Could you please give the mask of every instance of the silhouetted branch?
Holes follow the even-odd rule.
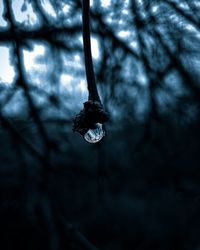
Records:
[[[56,39],[55,39],[57,35],[62,36],[66,36],[66,34],[71,35],[73,35],[81,31],[81,26],[77,25],[78,26],[66,27],[50,27],[46,26],[39,28],[35,30],[28,30],[22,29],[19,27],[15,27],[15,30],[14,34],[11,30],[12,29],[6,30],[1,30],[0,33],[0,40],[3,42],[8,42],[12,40],[19,41],[19,42],[24,40],[25,39],[29,39],[49,41],[49,39],[55,40],[56,42]],[[67,46],[68,46],[68,44],[64,45]]]
[[[97,21],[99,29],[98,30],[99,34],[105,39],[106,36],[113,41],[114,44],[118,47],[123,49],[125,53],[129,54],[130,55],[135,59],[139,59],[139,58],[138,54],[131,49],[127,44],[127,43],[122,40],[118,37],[116,35],[114,31],[110,28],[108,24],[105,23],[105,21],[103,21],[102,15],[99,13],[95,13],[91,12],[91,17],[93,18]]]
[[[190,23],[191,23],[198,29],[196,30],[200,30],[200,22],[196,20],[193,16],[194,15],[190,15],[186,10],[185,12],[182,8],[181,9],[177,3],[170,0],[171,1],[166,1],[165,3],[175,10],[177,14],[178,13],[180,15]]]
[[[200,97],[200,89],[196,83],[196,82],[192,77],[190,73],[186,70],[181,61],[178,54],[178,51],[175,52],[171,50],[171,49],[165,38],[163,36],[157,28],[156,30],[156,25],[155,28],[150,32],[153,32],[154,37],[158,40],[159,44],[162,46],[166,53],[170,58],[173,63],[175,68],[179,71],[186,86],[193,91],[194,96],[198,101]],[[159,23],[158,22],[155,16],[151,14],[151,17],[154,21],[155,25]]]
[[[83,0],[82,3],[82,19],[83,25],[82,23],[83,31],[83,42],[84,50],[85,66],[87,79],[87,83],[88,87],[89,95],[88,99],[93,101],[97,101],[101,103],[97,88],[95,78],[93,66],[93,63],[91,51],[90,31],[90,1],[88,0]]]

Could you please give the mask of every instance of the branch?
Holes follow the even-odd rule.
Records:
[[[24,73],[24,67],[23,62],[22,55],[20,51],[20,40],[16,39],[18,40],[14,40],[14,55],[16,59],[15,65],[18,70],[18,73],[16,81],[16,85],[20,87],[24,90],[25,95],[29,105],[30,111],[32,115],[35,120],[39,133],[40,131],[41,136],[43,139],[44,148],[47,154],[49,151],[49,146],[53,146],[49,139],[45,129],[42,123],[34,102],[29,92],[28,84],[26,83]],[[14,21],[14,19],[11,5],[10,1],[6,0],[5,1],[5,15],[9,24],[10,24],[10,30],[14,35],[15,38],[16,27]]]
[[[166,4],[176,11],[176,13],[177,13],[187,20],[189,22],[193,24],[197,30],[200,30],[200,22],[199,22],[194,18],[193,17],[193,16],[189,14],[185,11],[179,7],[177,3],[170,1],[165,1],[165,5]]]
[[[15,30],[14,34],[11,29],[7,30],[1,30],[0,33],[0,40],[3,42],[5,42],[13,40],[21,41],[25,39],[39,39],[48,41],[50,37],[55,39],[56,35],[64,35],[68,34],[69,35],[73,35],[81,31],[81,26],[77,25],[78,26],[68,27],[52,27],[44,26],[39,29],[30,31],[31,30],[20,29],[20,27],[16,27]]]
[[[156,17],[150,10],[150,5],[147,5],[146,7],[146,11],[148,11],[151,19],[154,24],[154,28],[150,31],[148,32],[152,33],[164,50],[171,60],[171,61],[182,77],[182,79],[184,83],[187,87],[193,91],[194,98],[199,101],[200,97],[200,89],[196,84],[196,83],[192,77],[189,73],[185,68],[177,55],[179,53],[174,53],[174,51],[172,51],[169,45],[166,40],[166,39],[163,38],[163,36],[158,29],[155,28],[159,23]]]
[[[137,53],[134,52],[124,41],[117,37],[113,30],[109,27],[109,25],[104,22],[101,14],[99,13],[97,13],[91,12],[91,16],[95,19],[96,19],[99,25],[98,24],[99,29],[98,30],[98,34],[102,35],[102,37],[108,36],[113,42],[115,44],[119,47],[123,49],[124,51],[125,52],[130,55],[134,58],[139,60],[140,59]]]
[[[82,12],[83,32],[83,41],[85,61],[85,66],[87,81],[88,88],[89,94],[89,100],[101,102],[100,99],[97,88],[95,78],[93,66],[92,56],[91,49],[90,30],[90,0],[83,0],[82,3]]]

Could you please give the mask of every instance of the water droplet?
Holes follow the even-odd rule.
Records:
[[[84,137],[85,140],[90,143],[96,143],[100,141],[104,136],[105,134],[105,130],[104,132],[102,124],[98,123],[96,123],[94,127],[94,128],[89,129],[85,134]]]

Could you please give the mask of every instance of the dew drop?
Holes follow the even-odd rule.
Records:
[[[104,132],[102,124],[98,123],[96,123],[94,127],[95,128],[91,128],[85,133],[84,138],[87,142],[92,143],[96,143],[100,141],[104,136],[105,134],[105,130]]]

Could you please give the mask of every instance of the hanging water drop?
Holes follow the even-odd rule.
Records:
[[[105,130],[104,132],[102,124],[98,123],[97,122],[94,126],[94,128],[91,128],[85,133],[84,138],[87,142],[92,143],[96,143],[100,141],[104,136],[105,134]]]

